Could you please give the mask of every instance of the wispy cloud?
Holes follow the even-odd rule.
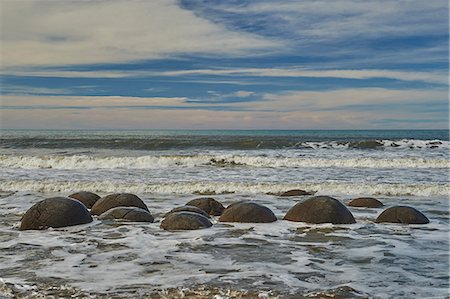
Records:
[[[339,111],[346,110],[356,112],[361,110],[361,107],[366,106],[368,111],[370,111],[370,106],[377,105],[384,106],[385,112],[391,112],[392,105],[397,106],[397,113],[399,109],[404,112],[409,110],[408,106],[414,104],[420,104],[426,107],[433,103],[439,102],[447,105],[448,92],[446,89],[436,90],[417,89],[407,90],[398,90],[382,88],[348,88],[343,89],[324,91],[291,91],[279,93],[268,93],[263,96],[263,100],[256,103],[251,104],[253,109],[267,110],[272,111],[308,111],[331,110]],[[419,116],[410,114],[409,118],[416,118]],[[352,109],[352,106],[357,106],[359,109]],[[446,108],[442,113],[448,113]]]
[[[369,79],[372,78],[385,78],[409,81],[421,81],[442,84],[448,84],[448,74],[443,72],[428,72],[406,71],[380,70],[369,70],[367,69],[359,70],[304,70],[297,68],[245,68],[243,69],[208,69],[188,70],[172,71],[159,73],[162,75],[171,76],[194,75],[234,75],[247,76],[270,77],[302,77],[325,78]]]
[[[248,51],[267,50],[279,44],[250,33],[246,33],[229,30],[222,26],[198,17],[190,11],[180,8],[175,0],[135,1],[131,3],[127,1],[68,1],[34,0],[26,1],[4,0],[2,4],[1,17],[2,32],[2,67],[42,66],[84,64],[112,63],[161,58],[170,55],[189,53],[218,54],[229,55],[244,54]]]
[[[84,78],[116,78],[139,77],[170,77],[205,76],[263,77],[282,77],[331,78],[362,79],[385,78],[406,81],[417,81],[440,84],[448,84],[448,73],[440,71],[405,71],[374,69],[330,69],[310,70],[297,67],[292,67],[288,68],[241,68],[211,69],[198,69],[167,71],[120,70],[100,71],[81,71],[59,70],[40,70],[16,71],[18,70],[3,72],[7,75],[41,77]],[[238,84],[240,81],[225,81],[225,83],[234,84]],[[224,81],[211,80],[214,82],[223,83]],[[210,82],[209,81],[197,79],[203,82]]]
[[[132,107],[159,106],[170,106],[182,108],[187,98],[183,97],[174,97],[170,98],[158,97],[152,97],[148,98],[144,97],[133,97],[111,96],[41,96],[19,95],[5,95],[1,97],[2,101],[2,108],[7,109],[11,107],[38,107],[42,109],[46,107],[90,107],[92,108],[101,107],[105,108],[110,107]]]

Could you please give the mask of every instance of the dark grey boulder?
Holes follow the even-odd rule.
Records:
[[[383,146],[383,143],[380,142],[375,140],[369,140],[365,141],[353,142],[349,143],[349,147],[351,148],[360,149],[375,149]]]
[[[88,208],[90,209],[95,204],[98,199],[100,199],[100,196],[94,193],[86,191],[79,191],[81,192],[77,192],[70,195],[67,197],[73,198],[80,201],[81,202]]]
[[[127,221],[140,222],[153,222],[154,218],[148,211],[140,208],[134,207],[117,207],[108,210],[99,216],[99,219],[103,220],[114,219],[118,219]]]
[[[309,192],[304,190],[296,189],[292,189],[294,190],[290,190],[282,193],[278,196],[284,197],[297,196],[313,195],[316,192]]]
[[[219,202],[213,198],[199,198],[189,201],[186,205],[190,206],[194,206],[201,209],[207,213],[207,214],[215,216],[219,216],[222,214],[225,209],[223,205]]]
[[[48,227],[57,228],[71,226],[89,223],[93,221],[91,215],[84,204],[77,200],[66,197],[52,197],[39,202],[32,206],[23,216],[21,222],[20,230],[40,230],[50,228]]]
[[[360,197],[362,198],[357,198],[350,200],[347,204],[348,206],[355,207],[375,208],[376,208],[384,206],[383,203],[378,200],[374,198],[368,197]]]
[[[208,218],[210,218],[210,215],[208,214],[203,210],[194,206],[185,205],[187,206],[183,206],[177,207],[166,213],[164,217],[166,217],[170,214],[178,212],[191,212],[200,214]]]
[[[225,222],[231,222],[254,223],[268,223],[276,221],[277,219],[273,212],[267,207],[254,202],[248,201],[242,201],[231,204],[224,211],[218,221]]]
[[[425,224],[429,223],[429,219],[423,214],[419,211],[414,208],[406,206],[395,206],[386,209],[379,215],[375,221],[377,223],[387,222],[388,223],[416,224]]]
[[[209,219],[202,215],[197,213],[189,212],[175,212],[177,213],[172,213],[165,217],[161,223],[160,227],[165,230],[171,231],[182,230],[193,230],[207,228],[213,226]]]
[[[341,202],[334,198],[327,196],[315,196],[294,205],[285,215],[284,220],[299,222],[315,223],[316,224],[322,223],[343,224],[351,224],[356,222],[352,214]]]
[[[92,207],[91,212],[94,215],[100,215],[110,209],[121,206],[136,207],[141,208],[149,212],[148,208],[142,200],[137,196],[133,194],[127,193],[114,193],[116,194],[111,194],[99,199]]]

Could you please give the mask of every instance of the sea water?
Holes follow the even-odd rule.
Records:
[[[3,130],[0,140],[1,193],[0,204],[0,296],[101,296],[135,297],[140,296],[185,296],[188,291],[225,297],[241,296],[246,290],[257,296],[293,298],[300,295],[309,298],[319,298],[325,294],[362,298],[440,298],[448,295],[449,263],[449,134],[448,130],[321,131],[74,131]],[[87,225],[43,231],[19,231],[20,218],[31,205],[47,197],[67,195],[80,190],[92,191],[102,196],[115,192],[130,192],[142,197],[157,221],[151,224],[95,221]],[[286,198],[272,195],[290,189],[301,189],[335,197],[344,203],[358,196],[376,197],[387,206],[410,205],[422,211],[431,221],[426,225],[375,224],[374,220],[383,209],[350,208],[358,224],[344,225],[294,223],[281,220],[287,210],[305,197]],[[212,196],[226,205],[238,200],[253,200],[271,208],[280,220],[270,224],[219,223],[215,218],[213,228],[195,231],[165,232],[158,227],[164,212],[202,195]]]

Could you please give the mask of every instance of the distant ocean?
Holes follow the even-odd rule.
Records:
[[[0,279],[0,292],[49,295],[53,285],[65,285],[67,295],[87,295],[103,294],[132,297],[160,290],[202,285],[254,290],[286,296],[316,292],[346,292],[353,298],[419,298],[442,297],[448,296],[449,170],[449,130],[336,130],[274,131],[267,130],[213,131],[100,130],[96,131],[44,130],[2,130],[0,141],[1,192],[0,205]],[[422,211],[432,221],[427,225],[379,225],[372,222],[383,209],[351,209],[358,223],[353,225],[311,225],[281,221],[271,224],[215,224],[213,228],[193,232],[169,233],[159,229],[159,224],[108,225],[97,221],[90,225],[42,232],[19,232],[17,228],[22,214],[34,203],[44,198],[84,190],[104,195],[115,192],[130,192],[139,195],[158,219],[170,209],[200,195],[212,196],[225,204],[244,199],[254,200],[270,207],[280,219],[300,198],[281,198],[272,194],[290,189],[302,189],[332,196],[344,202],[358,196],[376,197],[387,205],[410,205]]]

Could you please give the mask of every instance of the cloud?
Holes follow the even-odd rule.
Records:
[[[282,77],[331,78],[356,79],[367,79],[382,78],[406,81],[418,81],[439,84],[448,84],[448,73],[440,71],[406,71],[375,69],[321,69],[317,70],[305,69],[297,67],[291,67],[289,68],[254,68],[198,69],[167,71],[118,70],[102,71],[81,71],[59,70],[33,70],[21,71],[15,70],[3,72],[4,75],[46,77],[75,78],[118,78],[141,77],[157,77],[161,76],[166,77],[207,76],[261,77]],[[240,81],[220,81],[208,79],[209,80],[198,80],[205,83],[213,83],[238,84]]]
[[[302,77],[325,78],[331,77],[334,78],[359,79],[384,78],[394,79],[408,81],[419,81],[442,84],[448,84],[448,74],[443,72],[398,71],[388,70],[379,70],[375,69],[369,70],[365,69],[361,70],[347,70],[343,69],[331,70],[304,70],[297,68],[244,68],[240,69],[207,69],[185,70],[162,72],[161,75],[171,76],[194,75],[219,75],[223,76],[230,75],[267,77]]]
[[[296,111],[332,111],[337,114],[347,111],[354,114],[360,114],[365,111],[370,112],[376,107],[379,115],[395,113],[401,114],[408,113],[408,118],[413,119],[418,119],[422,118],[421,111],[416,108],[421,106],[423,111],[432,104],[439,103],[447,108],[442,111],[440,115],[448,118],[448,92],[446,89],[438,90],[414,89],[410,90],[398,90],[382,88],[349,88],[344,89],[325,91],[293,91],[278,93],[268,93],[263,96],[263,100],[251,104],[252,109],[264,111],[277,111],[281,112]],[[249,105],[247,102],[240,105]]]
[[[1,8],[2,44],[2,67],[20,67],[110,63],[115,63],[139,60],[163,58],[167,56],[188,53],[234,55],[242,55],[250,51],[267,50],[280,44],[250,33],[245,33],[228,30],[224,27],[196,16],[193,12],[180,8],[175,0],[132,1],[68,1],[34,0],[26,1],[4,0]]]
[[[100,107],[104,108],[125,107],[139,107],[158,106],[175,107],[182,108],[187,98],[183,97],[133,97],[111,96],[44,96],[22,95],[4,95],[1,97],[2,103],[2,109],[8,109],[24,107],[39,107],[39,109],[51,108],[78,107],[93,108]]]
[[[146,128],[171,129],[181,128],[192,129],[332,129],[338,129],[415,128],[446,128],[448,123],[448,109],[447,90],[394,90],[382,88],[361,88],[324,91],[295,91],[263,94],[261,98],[250,101],[227,102],[223,101],[214,102],[194,101],[185,97],[163,98],[143,98],[112,96],[56,96],[8,95],[2,96],[2,127],[7,128]],[[437,105],[442,109],[427,109]],[[58,113],[54,113],[54,109],[58,109]]]
[[[215,5],[207,5],[205,1],[186,1],[186,6],[212,21],[224,24],[231,29],[255,33],[270,38],[277,38],[287,42],[283,53],[305,57],[317,57],[332,67],[340,68],[352,66],[358,68],[362,65],[385,66],[402,63],[446,63],[448,59],[448,0],[434,0],[426,1],[418,0],[396,1],[387,0],[371,1],[350,0],[278,1],[243,1],[238,4],[234,1],[215,2]]]

